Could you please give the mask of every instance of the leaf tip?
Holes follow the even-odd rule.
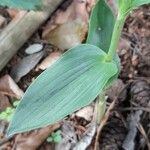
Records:
[[[10,126],[9,126],[7,130],[7,134],[6,132],[7,137],[11,137],[16,134]]]

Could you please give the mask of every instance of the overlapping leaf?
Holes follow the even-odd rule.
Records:
[[[113,30],[114,26],[115,20],[114,16],[111,10],[107,4],[106,4],[105,0],[98,0],[95,6],[92,11],[90,19],[89,30],[89,31],[86,43],[87,43],[100,47],[103,51],[108,52],[111,40]]]
[[[150,2],[150,0],[133,0],[132,3],[132,7],[134,8],[145,4],[149,4]]]
[[[0,4],[1,6],[5,6],[13,8],[17,8],[31,10],[37,10],[41,8],[42,7],[42,3],[41,0],[0,0]]]
[[[119,5],[120,9],[120,13],[121,11],[122,15],[126,15],[126,17],[129,13],[129,12],[138,7],[145,4],[149,4],[150,2],[150,0],[118,0]]]
[[[98,0],[94,8],[93,9],[90,19],[89,30],[87,39],[86,43],[89,43],[93,45],[97,46],[106,52],[108,52],[111,40],[114,27],[115,21],[114,15],[113,14],[111,10],[105,1],[106,0]],[[115,79],[117,79],[118,75],[120,71],[120,60],[117,53],[116,54],[114,57],[114,60],[118,68],[118,72],[109,80],[106,86],[106,88],[110,86]]]
[[[113,62],[105,62],[104,59],[106,57],[106,53],[101,50],[97,47],[87,44],[83,44],[72,49],[65,53],[60,60],[59,60],[53,65],[41,74],[32,84],[28,89],[25,94],[25,95],[16,111],[16,112],[8,130],[8,134],[12,135],[16,133],[27,131],[37,128],[43,127],[56,122],[62,119],[69,114],[87,105],[95,99],[96,97],[104,88],[109,79],[117,73],[118,71],[116,64]]]

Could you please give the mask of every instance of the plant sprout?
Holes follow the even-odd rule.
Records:
[[[52,133],[47,139],[47,142],[59,143],[62,139],[61,132],[62,131],[58,130],[57,131]]]
[[[118,14],[116,18],[114,16],[111,10],[105,1],[106,0],[97,0],[96,4],[92,11],[90,19],[88,36],[87,39],[86,44],[82,44],[75,47],[69,50],[55,63],[41,74],[29,87],[26,92],[24,96],[16,110],[15,114],[9,126],[8,133],[9,136],[34,129],[44,127],[55,123],[59,121],[68,115],[91,103],[98,95],[103,95],[105,89],[112,85],[113,81],[117,79],[120,69],[119,57],[116,52],[121,34],[122,29],[124,25],[126,19],[130,12],[135,8],[141,5],[150,3],[150,0],[115,0],[118,5]],[[103,115],[105,111],[105,99],[100,96],[99,107],[100,105],[99,114]]]
[[[20,101],[16,101],[13,103],[13,107],[7,107],[5,111],[1,112],[0,113],[0,120],[4,120],[8,122],[10,122],[15,112],[15,108],[19,105]]]

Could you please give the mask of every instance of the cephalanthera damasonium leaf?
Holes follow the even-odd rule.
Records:
[[[49,68],[40,75],[31,85],[26,92],[20,104],[17,108],[16,112],[10,125],[8,131],[8,135],[12,135],[18,133],[27,131],[38,128],[47,126],[47,125],[55,123],[60,120],[64,118],[64,117],[85,106],[92,102],[96,97],[104,88],[108,80],[118,72],[117,65],[113,62],[105,62],[104,58],[106,57],[106,53],[99,49],[98,47],[87,44],[84,44],[71,49],[64,54],[60,59]]]
[[[2,6],[6,6],[12,8],[22,9],[31,10],[36,10],[41,9],[42,5],[42,1],[40,0],[0,0],[0,5]]]
[[[118,77],[121,69],[121,67],[120,59],[117,53],[114,57],[114,61],[118,69],[118,72],[113,76],[109,79],[105,87],[105,89],[109,88],[115,80],[117,80]]]
[[[127,15],[125,16],[129,15],[129,12],[138,7],[145,4],[149,4],[150,2],[150,0],[118,0],[119,7],[121,12],[122,12],[122,15]]]
[[[107,4],[106,4],[105,0],[98,0],[95,6],[92,11],[90,19],[89,28],[88,36],[87,39],[86,43],[88,43],[99,47],[106,52],[108,52],[112,36],[113,29],[114,27],[115,19],[111,10]]]
[[[133,8],[138,7],[145,4],[149,4],[150,2],[150,0],[132,0],[132,6]]]
[[[106,52],[108,52],[110,45],[111,40],[114,27],[115,21],[114,15],[113,14],[110,8],[105,1],[106,0],[98,0],[95,6],[92,11],[91,18],[90,16],[89,30],[87,39],[86,43],[88,43],[97,46]],[[118,54],[116,53],[115,57],[114,55],[114,60],[118,68],[118,73],[116,74],[108,80],[108,84],[107,82],[106,87],[107,89],[112,83],[112,82],[118,78],[118,75],[120,71],[120,60]]]

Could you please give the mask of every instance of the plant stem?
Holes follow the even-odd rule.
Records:
[[[111,41],[110,47],[108,53],[108,55],[106,59],[108,61],[112,61],[113,58],[116,52],[118,45],[121,34],[124,24],[126,17],[127,16],[122,16],[118,14],[115,25],[114,24],[114,28]]]
[[[97,107],[97,114],[96,121],[97,119],[97,124],[101,124],[100,123],[105,113],[106,109],[106,102],[105,93],[104,92],[102,93],[98,96],[96,107]]]

